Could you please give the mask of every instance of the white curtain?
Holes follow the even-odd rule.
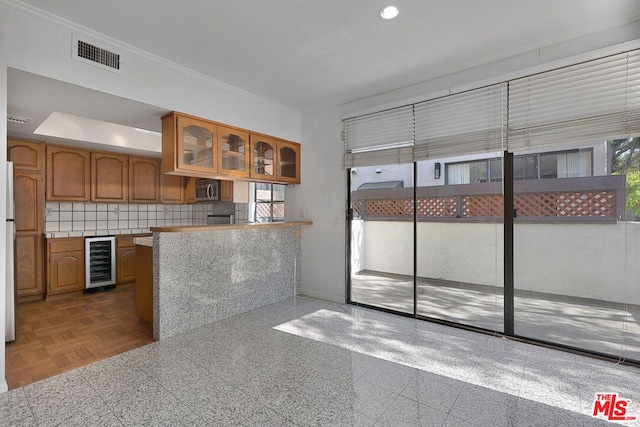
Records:
[[[591,166],[592,164],[590,151],[583,151],[585,152],[563,153],[557,155],[557,177],[560,178],[581,177],[592,176]]]
[[[447,184],[453,185],[456,184],[466,184],[470,183],[470,163],[461,163],[459,164],[451,164],[446,166],[447,172]]]

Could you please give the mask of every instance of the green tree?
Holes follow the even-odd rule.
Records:
[[[609,147],[611,171],[612,175],[626,175],[627,198],[627,209],[633,212],[636,216],[640,216],[640,137],[633,137],[631,138],[619,139],[609,141]]]

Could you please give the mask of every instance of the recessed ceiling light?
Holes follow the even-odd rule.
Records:
[[[399,11],[397,7],[392,5],[391,5],[383,7],[379,12],[379,16],[383,19],[388,20],[395,18],[398,15]]]

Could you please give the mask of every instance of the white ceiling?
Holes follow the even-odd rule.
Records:
[[[382,0],[193,0],[186,2],[162,0],[120,0],[100,1],[74,0],[22,0],[21,2],[41,9],[239,88],[304,112],[312,111],[372,95],[564,40],[591,33],[640,19],[640,0],[393,0],[401,12],[395,20],[385,22],[378,17],[378,9],[389,2]],[[9,113],[21,115],[13,108],[51,109],[58,99],[48,103],[41,91],[36,105],[28,105],[29,97],[11,89],[9,96]],[[138,105],[141,109],[137,117],[159,114],[151,107]],[[129,119],[134,126],[156,129],[141,122]],[[9,75],[9,80],[25,77],[16,72]],[[90,119],[103,113],[88,111]],[[103,109],[107,114],[116,114],[116,109]],[[124,113],[116,123],[123,124]]]

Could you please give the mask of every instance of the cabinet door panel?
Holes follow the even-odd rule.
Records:
[[[128,198],[128,164],[126,156],[116,155],[101,153],[91,153],[91,201],[96,202],[126,202]]]
[[[220,159],[220,163],[217,171],[222,174],[240,177],[249,177],[249,162],[250,158],[249,147],[249,137],[248,133],[235,129],[218,126],[218,155]]]
[[[69,253],[52,254],[49,258],[49,270],[48,275],[49,283],[48,294],[56,294],[84,289],[84,265],[83,252],[67,252]]]
[[[47,146],[46,151],[46,200],[53,201],[69,201],[88,202],[90,199],[90,159],[88,151],[59,146]]]
[[[278,156],[277,157],[277,168],[278,172],[277,177],[278,181],[290,183],[300,183],[300,145],[296,143],[281,141],[277,141]]]
[[[14,170],[41,172],[43,170],[44,160],[44,149],[45,145],[42,143],[18,140],[8,140],[8,160],[14,162]]]
[[[117,249],[117,261],[116,270],[117,282],[118,284],[131,282],[135,280],[136,276],[136,252],[135,247],[131,248],[125,248]]]
[[[27,296],[42,295],[44,290],[43,283],[43,259],[42,234],[28,234],[16,235],[15,242],[15,277],[16,295],[18,298]]]
[[[276,179],[276,165],[275,161],[276,147],[276,140],[272,138],[252,134],[250,135],[251,151],[251,161],[250,176],[253,178],[258,178],[271,181]]]
[[[14,172],[14,207],[15,229],[17,233],[26,232],[42,232],[44,219],[44,180],[42,174],[27,172]]]
[[[175,175],[169,175],[163,174],[161,178],[161,203],[184,203],[184,177],[179,176]]]
[[[143,158],[129,157],[129,202],[136,203],[158,203],[160,200],[160,160],[151,158]]]

